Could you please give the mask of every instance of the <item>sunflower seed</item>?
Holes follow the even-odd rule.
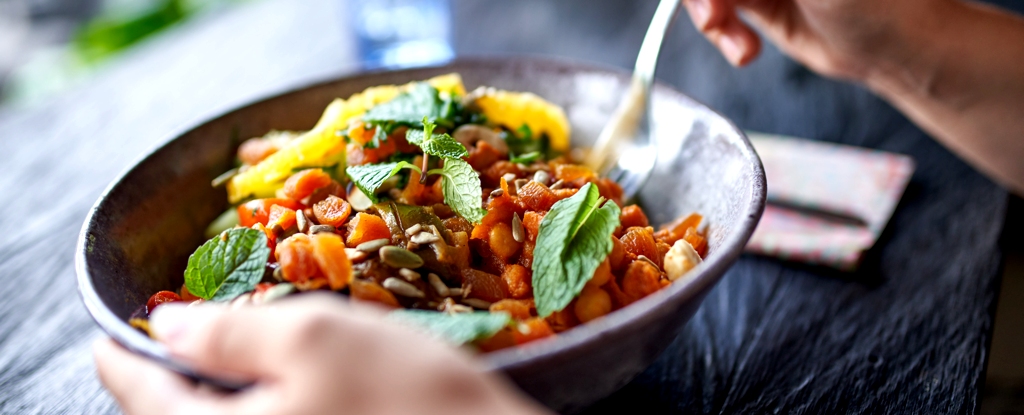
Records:
[[[272,274],[274,279],[280,282],[280,281],[284,281],[283,271],[282,268],[278,267],[274,269]]]
[[[546,185],[550,179],[550,174],[546,171],[542,170],[538,170],[533,177],[533,181]]]
[[[473,285],[471,284],[467,284],[462,288],[462,292],[461,294],[463,298],[465,298],[469,296],[472,291]]]
[[[262,303],[266,303],[277,300],[286,296],[296,291],[295,285],[288,283],[281,283],[273,286],[263,293]]]
[[[454,297],[458,297],[463,295],[463,289],[461,288],[449,288],[448,291],[448,295]]]
[[[564,181],[560,179],[550,186],[550,190],[556,190],[561,189],[564,185]]]
[[[516,179],[516,175],[513,173],[507,173],[502,176],[502,179],[503,177],[506,181],[507,182],[512,182]]]
[[[521,191],[522,187],[526,185],[529,181],[530,180],[524,179],[516,179],[514,182],[515,187],[517,195]]]
[[[417,280],[421,279],[421,274],[417,272],[407,268],[401,268],[398,273],[409,282]]]
[[[487,301],[475,298],[468,298],[461,300],[463,304],[479,309],[485,309],[483,310],[489,309],[492,303]]]
[[[424,298],[425,296],[423,292],[410,283],[394,277],[386,278],[382,284],[384,288],[394,293],[405,297],[420,298]]]
[[[427,279],[432,288],[436,291],[439,296],[444,297],[448,297],[451,295],[449,289],[439,277],[436,273],[428,273]]]
[[[314,225],[309,228],[309,234],[326,233],[332,233],[337,229],[332,225],[324,225]]]
[[[490,196],[495,198],[500,197],[504,194],[503,189],[502,189],[499,187],[490,192]]]
[[[271,228],[271,231],[276,235],[281,235],[285,232],[284,231],[283,227],[279,224],[275,223]]]
[[[240,173],[239,168],[234,168],[225,172],[213,179],[211,183],[212,187],[220,187],[226,183],[235,176]]]
[[[382,262],[394,268],[407,268],[414,269],[423,266],[423,259],[414,253],[402,248],[395,246],[384,246],[379,249],[379,254]]]
[[[423,228],[421,224],[418,223],[411,226],[407,229],[406,230],[406,235],[411,236],[421,232],[422,228]]]
[[[308,226],[309,226],[309,222],[302,210],[296,210],[296,221],[298,232],[305,233]]]
[[[402,196],[402,191],[398,189],[394,188],[388,190],[387,194],[391,199],[396,200],[400,199]]]
[[[414,243],[424,245],[438,241],[440,239],[436,235],[426,232],[421,232],[411,237],[410,240]]]
[[[525,231],[521,220],[518,213],[514,212],[514,215],[512,221],[512,231],[513,237],[516,242],[522,243],[525,239]]]
[[[356,248],[345,248],[346,254],[351,262],[360,262],[368,257],[368,253],[366,252],[360,251]]]
[[[644,255],[639,255],[636,260],[640,260],[645,261],[649,263],[655,267],[659,272],[661,272],[661,268],[651,259]]]
[[[366,253],[377,251],[381,248],[389,244],[390,240],[386,238],[382,238],[361,243],[354,248],[357,250]]]

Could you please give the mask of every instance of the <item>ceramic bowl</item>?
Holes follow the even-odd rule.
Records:
[[[330,101],[376,85],[399,84],[451,72],[460,72],[468,90],[484,84],[506,90],[533,92],[565,108],[573,128],[573,145],[586,146],[593,142],[630,82],[629,73],[585,64],[537,58],[511,57],[459,60],[443,66],[363,74],[312,85],[239,108],[181,132],[130,168],[107,189],[87,216],[79,241],[76,265],[80,293],[92,317],[111,336],[131,351],[153,358],[182,373],[193,374],[187,367],[171,360],[165,348],[129,326],[125,320],[156,291],[180,288],[188,256],[204,241],[203,228],[227,207],[224,189],[211,188],[211,180],[231,167],[238,144],[246,138],[262,135],[270,130],[301,130],[310,128]],[[661,83],[653,91],[653,135],[657,143],[658,159],[655,170],[638,197],[653,224],[665,223],[681,215],[697,211],[706,217],[709,248],[706,261],[683,280],[609,315],[546,340],[485,355],[485,361],[492,370],[504,373],[530,395],[556,410],[572,412],[614,392],[654,361],[698,308],[707,293],[737,259],[760,218],[765,202],[765,177],[760,160],[741,130],[712,109]]]

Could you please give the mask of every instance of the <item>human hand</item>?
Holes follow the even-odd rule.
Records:
[[[758,36],[738,15],[743,15],[784,52],[809,68],[826,76],[863,81],[875,70],[912,65],[920,38],[935,30],[952,1],[948,0],[682,0],[696,26],[723,54],[732,65],[743,66],[749,63],[758,55],[761,46]]]
[[[380,319],[380,313],[365,306],[345,303],[328,295],[312,294],[270,305],[235,308],[163,304],[152,314],[151,329],[173,355],[205,374],[256,380],[254,386],[235,394],[222,394],[198,385],[118,346],[111,340],[99,341],[94,350],[100,378],[128,414],[443,414],[541,414],[546,412],[499,377],[487,373],[464,351]]]

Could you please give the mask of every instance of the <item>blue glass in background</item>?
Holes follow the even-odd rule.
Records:
[[[449,0],[354,0],[349,3],[361,60],[365,68],[393,68],[437,64],[449,61],[455,56],[451,43],[451,17]]]

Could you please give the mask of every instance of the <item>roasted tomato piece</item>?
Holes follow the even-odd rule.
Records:
[[[182,301],[182,298],[177,294],[171,291],[159,291],[150,297],[147,302],[147,313],[152,313],[156,308],[158,306],[165,303]]]
[[[304,208],[301,203],[289,199],[269,198],[265,199],[258,199],[247,202],[238,206],[237,210],[239,217],[239,225],[246,227],[252,227],[254,224],[259,223],[265,226],[267,225],[272,206],[276,205],[295,210]]]

